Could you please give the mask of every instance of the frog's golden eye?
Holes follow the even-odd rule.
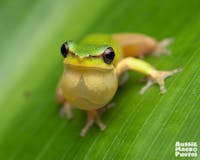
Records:
[[[113,59],[114,59],[115,55],[114,51],[112,47],[108,47],[104,52],[103,54],[103,58],[104,62],[108,64],[112,63]]]
[[[63,43],[60,50],[61,50],[61,53],[64,58],[66,58],[69,51],[69,48],[67,42]]]

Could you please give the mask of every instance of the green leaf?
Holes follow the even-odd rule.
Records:
[[[1,89],[0,96],[0,159],[4,160],[11,159],[54,159],[137,159],[168,159],[175,159],[175,145],[177,141],[183,142],[194,141],[200,145],[200,96],[199,86],[200,82],[199,64],[200,44],[200,16],[198,0],[162,0],[128,0],[124,1],[116,0],[103,0],[99,1],[87,0],[59,0],[55,1],[51,0],[33,1],[18,0],[14,1],[0,1],[0,12],[1,23],[0,28],[0,76]],[[170,47],[173,54],[169,56],[153,57],[148,57],[144,59],[160,69],[172,69],[183,66],[184,71],[167,80],[166,85],[168,90],[165,95],[160,95],[158,87],[154,86],[143,95],[138,93],[143,84],[139,81],[143,76],[130,72],[130,77],[126,84],[120,88],[113,100],[115,103],[115,107],[106,111],[102,118],[108,128],[102,133],[95,125],[91,128],[85,138],[80,138],[79,133],[85,122],[86,117],[83,111],[74,110],[74,118],[70,121],[60,118],[58,114],[60,107],[55,100],[55,90],[63,69],[62,58],[59,52],[60,46],[64,41],[72,39],[77,40],[92,32],[114,33],[119,32],[139,32],[147,34],[159,40],[168,37],[174,37],[175,41]]]

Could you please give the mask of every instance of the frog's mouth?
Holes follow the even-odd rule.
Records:
[[[104,70],[110,70],[114,69],[114,68],[113,64],[109,64],[109,65],[104,63],[101,59],[95,58],[97,59],[91,58],[86,58],[82,59],[74,58],[73,59],[65,58],[64,60],[64,64],[68,66],[70,66],[74,68],[81,69],[87,69],[85,68],[89,69]]]
[[[82,71],[87,70],[93,70],[104,71],[113,70],[113,67],[109,66],[111,67],[105,67],[99,66],[89,65],[85,66],[87,65],[75,64],[65,64],[67,68],[68,67],[73,68],[77,70],[84,70]]]

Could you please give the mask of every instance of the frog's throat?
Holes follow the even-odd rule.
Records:
[[[85,83],[83,76],[81,76],[78,83],[77,87],[79,90],[79,98],[78,96],[79,101],[82,100],[82,101],[86,101],[91,104],[97,105],[101,105],[99,104],[98,103],[98,102],[92,100],[90,97],[86,96],[85,95],[86,90],[88,90],[88,88]]]
[[[96,109],[101,107],[107,104],[112,98],[116,92],[118,83],[116,75],[115,70],[111,70],[99,69],[98,67],[96,71],[94,68],[82,68],[82,67],[77,69],[77,67],[66,65],[64,72],[64,78],[62,82],[63,90],[65,97],[72,105],[78,108],[86,110]]]

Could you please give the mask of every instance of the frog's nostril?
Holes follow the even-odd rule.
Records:
[[[63,43],[60,50],[61,50],[61,53],[64,58],[66,58],[69,51],[69,47],[68,47],[67,43]]]

